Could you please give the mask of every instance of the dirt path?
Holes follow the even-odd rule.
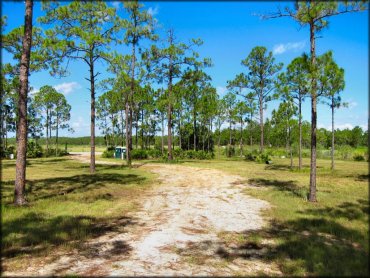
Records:
[[[54,262],[44,266],[27,270],[24,275],[39,275],[68,274],[114,276],[173,275],[177,276],[232,275],[250,275],[263,273],[275,275],[279,274],[275,266],[262,261],[261,254],[267,250],[259,248],[240,249],[233,243],[226,243],[222,238],[222,234],[229,233],[246,233],[260,229],[264,224],[260,211],[269,207],[267,202],[250,197],[240,192],[246,185],[241,184],[241,179],[216,170],[195,168],[178,165],[152,164],[141,167],[158,174],[160,186],[156,186],[144,197],[141,210],[128,216],[136,220],[137,224],[130,226],[125,233],[110,233],[86,243],[86,252],[82,254],[77,252],[66,255],[62,255]],[[233,254],[232,259],[224,254]]]

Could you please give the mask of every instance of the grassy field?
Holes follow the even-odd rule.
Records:
[[[82,243],[87,240],[111,231],[121,230],[131,223],[131,219],[125,214],[137,208],[138,200],[147,189],[151,187],[153,175],[138,169],[128,169],[123,166],[97,165],[97,171],[96,175],[90,175],[88,165],[62,158],[49,158],[45,159],[29,159],[27,170],[27,198],[30,206],[24,207],[15,207],[11,204],[13,197],[15,169],[15,161],[2,161],[2,226],[2,257],[6,260],[5,269],[23,269],[27,266],[37,264],[37,260],[52,260],[58,252],[63,252],[73,249],[82,250]]]
[[[368,275],[369,241],[369,181],[368,162],[337,161],[334,173],[330,169],[330,160],[318,158],[317,203],[307,203],[309,176],[309,159],[304,158],[304,170],[289,169],[289,159],[274,158],[271,165],[248,162],[238,158],[228,159],[224,158],[210,161],[179,161],[180,165],[219,169],[232,174],[236,174],[244,178],[243,184],[251,184],[245,187],[245,193],[267,201],[271,204],[271,208],[263,212],[268,224],[264,229],[244,234],[221,234],[222,240],[235,242],[239,249],[268,250],[260,257],[267,262],[277,264],[284,275]],[[108,231],[119,230],[130,224],[130,219],[124,214],[137,208],[138,200],[146,190],[152,186],[153,176],[139,168],[130,170],[122,166],[97,165],[97,175],[90,176],[88,165],[61,158],[49,158],[47,159],[28,159],[28,172],[27,195],[30,205],[24,208],[15,207],[11,204],[14,184],[15,161],[3,161],[2,206],[2,242],[3,258],[7,259],[6,267],[14,269],[21,268],[44,256],[71,249],[80,248],[85,240],[96,237]],[[240,257],[241,252],[222,254],[226,262]],[[152,162],[162,163],[158,161],[136,161],[136,164]],[[120,162],[114,159],[100,159],[96,159]],[[293,162],[297,165],[297,159]]]
[[[270,223],[264,230],[242,235],[228,235],[228,240],[234,240],[242,248],[268,249],[264,261],[277,263],[281,271],[286,275],[331,275],[335,276],[350,275],[367,275],[369,270],[368,266],[369,252],[369,181],[368,163],[362,162],[337,161],[337,168],[334,172],[330,172],[330,160],[318,160],[317,196],[318,203],[307,203],[307,198],[309,179],[309,159],[304,159],[304,170],[289,169],[289,159],[274,159],[274,164],[268,165],[234,159],[234,160],[201,161],[185,162],[184,165],[219,169],[245,178],[245,183],[252,186],[244,188],[246,193],[269,202],[273,207],[263,213]],[[226,259],[236,259],[235,254],[225,254]]]

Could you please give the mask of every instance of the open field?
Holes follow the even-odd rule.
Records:
[[[336,161],[337,170],[330,172],[330,160],[318,159],[318,203],[313,204],[306,201],[309,179],[309,159],[304,159],[304,170],[289,169],[289,159],[274,159],[272,165],[267,165],[244,161],[239,158],[229,159],[224,158],[210,161],[181,161],[167,167],[181,170],[185,166],[196,167],[193,173],[198,173],[200,169],[214,169],[240,177],[236,183],[244,193],[258,199],[265,200],[270,204],[270,208],[263,211],[266,226],[253,230],[221,232],[217,234],[223,245],[211,255],[200,252],[197,244],[186,250],[176,248],[170,252],[177,254],[190,269],[199,269],[203,265],[208,265],[212,257],[217,258],[215,266],[221,272],[230,267],[244,265],[245,271],[229,272],[236,275],[248,274],[317,275],[364,275],[368,273],[369,241],[368,219],[369,213],[368,162]],[[157,165],[161,169],[162,162],[149,160],[135,162],[136,166],[145,165],[129,170],[125,166],[101,165],[97,166],[97,175],[89,176],[88,165],[65,158],[29,159],[27,196],[31,204],[27,207],[17,208],[11,205],[13,191],[14,161],[3,161],[2,207],[3,225],[3,255],[5,262],[5,270],[19,270],[31,265],[35,266],[57,261],[58,257],[73,250],[83,254],[84,243],[92,239],[96,239],[112,232],[121,233],[127,230],[133,224],[127,215],[136,212],[142,205],[140,199],[147,195],[148,190],[155,188],[160,184],[154,181],[157,174],[153,174],[145,164]],[[215,189],[220,178],[216,175],[206,177]],[[154,213],[161,215],[163,207],[157,205],[153,207],[149,206]],[[255,267],[250,269],[244,264],[253,262],[261,267],[258,271]],[[176,171],[170,171],[165,177],[177,178]],[[187,179],[187,187],[193,191],[194,183]],[[114,159],[98,159],[107,162],[120,162]],[[122,264],[114,264],[117,273]],[[264,265],[269,265],[271,270],[263,269]]]

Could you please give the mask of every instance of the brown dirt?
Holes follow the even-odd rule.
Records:
[[[127,215],[136,220],[137,224],[127,228],[125,233],[108,233],[96,239],[86,242],[86,252],[80,253],[76,251],[68,254],[62,254],[54,262],[40,266],[31,267],[19,273],[6,272],[2,275],[34,275],[41,276],[73,274],[81,275],[126,276],[162,275],[179,276],[213,276],[256,275],[281,275],[276,266],[261,259],[266,252],[266,248],[259,246],[245,250],[222,240],[218,235],[227,233],[248,235],[248,231],[258,231],[265,223],[260,214],[261,210],[269,208],[269,203],[246,195],[241,190],[248,185],[243,184],[240,177],[229,175],[217,170],[188,167],[177,165],[155,164],[148,164],[141,167],[158,175],[158,184],[142,200],[141,210]],[[82,162],[86,162],[86,154],[81,157],[75,155],[71,157]]]

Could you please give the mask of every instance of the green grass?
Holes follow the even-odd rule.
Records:
[[[300,171],[295,168],[291,170],[289,166],[289,159],[274,159],[274,164],[268,165],[244,161],[236,158],[228,160],[204,161],[185,162],[184,165],[219,169],[245,178],[244,183],[253,186],[244,188],[245,193],[267,201],[273,206],[263,213],[269,222],[265,229],[245,234],[245,240],[238,246],[247,250],[254,243],[256,238],[275,243],[265,244],[259,248],[265,247],[269,250],[262,259],[268,262],[275,262],[285,275],[330,275],[334,276],[351,275],[367,275],[369,270],[368,266],[369,252],[369,228],[368,224],[369,210],[368,164],[364,162],[336,161],[336,171],[330,171],[330,160],[318,160],[317,193],[318,203],[311,203],[307,201],[309,178],[309,159],[304,159],[304,169]]]
[[[138,200],[148,188],[152,186],[153,175],[139,169],[128,169],[124,166],[97,165],[97,172],[93,175],[89,175],[89,165],[69,160],[65,158],[46,158],[42,159],[29,159],[27,169],[27,184],[26,189],[29,205],[25,207],[16,207],[12,205],[13,197],[15,169],[15,161],[3,161],[2,186],[2,256],[5,261],[4,268],[13,270],[26,268],[26,266],[34,264],[39,260],[50,259],[59,251],[66,252],[75,248],[80,252],[84,251],[83,243],[87,240],[114,231],[122,231],[135,221],[126,215],[130,211],[137,209]]]
[[[311,203],[307,201],[309,178],[309,159],[303,159],[303,170],[289,169],[289,159],[273,158],[273,165],[268,165],[245,161],[239,158],[223,159],[204,161],[177,161],[179,165],[219,169],[243,177],[245,186],[244,192],[257,198],[265,200],[271,204],[271,208],[263,212],[269,224],[261,230],[239,234],[220,234],[220,239],[238,246],[236,254],[224,253],[216,254],[225,257],[225,264],[237,258],[251,259],[243,254],[249,254],[251,250],[267,249],[259,259],[278,266],[284,275],[318,275],[323,276],[368,275],[369,243],[369,228],[368,224],[369,208],[368,163],[337,160],[335,172],[330,171],[330,159],[317,159],[317,203]],[[14,161],[3,161],[2,192],[2,248],[5,268],[21,269],[47,257],[52,259],[55,252],[75,249],[83,253],[83,242],[90,239],[111,231],[121,231],[134,221],[126,213],[137,208],[138,198],[150,187],[153,176],[139,168],[127,169],[124,164],[115,166],[97,165],[97,174],[90,176],[88,165],[62,158],[49,158],[47,159],[29,159],[27,173],[27,197],[30,202],[28,207],[21,208],[12,206],[15,169]],[[136,161],[136,164],[162,161]],[[101,159],[109,161],[121,161],[113,159]],[[294,164],[299,163],[295,157]]]

